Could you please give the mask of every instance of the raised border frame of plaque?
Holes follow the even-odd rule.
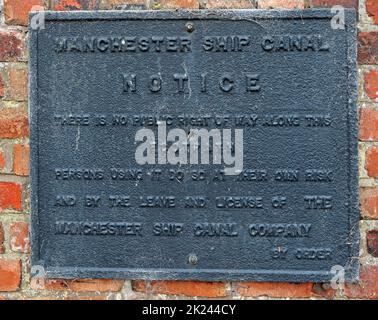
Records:
[[[146,269],[108,269],[86,268],[72,266],[68,267],[52,267],[44,264],[40,251],[44,234],[39,228],[39,191],[40,186],[39,171],[44,169],[39,167],[39,102],[40,96],[38,82],[38,30],[30,29],[30,67],[29,90],[31,158],[31,212],[32,273],[49,278],[109,278],[191,280],[231,281],[235,280],[309,282],[329,281],[332,277],[331,272],[318,271],[284,270],[218,270]],[[254,21],[265,19],[283,19],[304,21],[308,19],[332,19],[333,15],[330,10],[322,9],[311,9],[307,10],[233,10],[165,11],[119,11],[69,12],[44,12],[44,17],[47,22],[79,21],[84,23],[88,21],[137,20],[183,20]],[[345,276],[347,281],[354,281],[358,280],[359,262],[359,232],[358,177],[358,128],[356,100],[357,100],[356,37],[355,10],[345,9],[345,35],[348,51],[345,60],[348,70],[347,84],[348,88],[348,105],[346,109],[348,115],[349,137],[349,168],[348,172],[349,198],[348,208],[349,222],[349,238],[344,240],[349,242],[349,261],[347,265]]]

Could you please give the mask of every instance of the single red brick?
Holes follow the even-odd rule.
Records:
[[[80,10],[93,10],[98,9],[99,4],[99,0],[58,0],[53,3],[53,10],[61,11]]]
[[[366,10],[369,16],[371,16],[375,24],[378,24],[378,1],[376,0],[366,0]]]
[[[0,182],[0,212],[5,209],[13,209],[19,211],[23,210],[22,209],[22,186],[19,184],[11,182]]]
[[[378,97],[378,71],[374,70],[372,70],[368,72],[364,75],[365,89],[365,91],[368,97],[372,99],[377,99]]]
[[[35,11],[39,10],[43,10],[44,6],[44,0],[4,0],[4,12],[5,22],[8,24],[27,26],[28,24],[28,16],[29,12],[33,9]]]
[[[361,108],[359,112],[359,124],[360,122],[359,129],[359,139],[362,141],[377,141],[378,139],[378,110],[369,108]]]
[[[202,8],[211,9],[216,9],[214,8],[221,9],[242,9],[255,8],[254,2],[249,0],[206,0],[203,4]]]
[[[30,150],[29,145],[17,144],[15,144],[13,150],[13,170],[16,175],[28,176],[29,172],[29,154]]]
[[[304,0],[261,0],[259,1],[258,2],[258,7],[262,9],[277,8],[291,9],[298,8],[304,8]]]
[[[365,266],[361,267],[360,276],[360,280],[358,284],[347,284],[345,288],[345,295],[350,298],[365,299],[378,299],[378,265],[371,265],[369,266]]]
[[[361,213],[364,218],[371,219],[378,219],[378,188],[361,188],[360,191],[360,201]]]
[[[1,222],[0,223],[0,254],[4,253],[5,251],[5,247],[4,242],[5,238],[4,233],[4,229]]]
[[[0,61],[8,61],[12,62],[20,60],[22,56],[24,46],[22,38],[20,33],[15,31],[1,30],[0,33]]]
[[[255,297],[264,296],[280,298],[306,298],[312,296],[312,291],[313,283],[286,283],[282,282],[278,283],[270,282],[241,282],[241,283],[235,283],[237,292],[242,296]]]
[[[152,281],[148,282],[144,281],[133,281],[132,284],[133,290],[139,292],[144,292],[152,294],[161,294],[176,295],[193,296],[214,298],[227,296],[225,285],[225,283],[219,282],[208,282],[186,281]]]
[[[79,279],[81,280],[77,280],[71,281],[69,286],[70,290],[80,292],[85,291],[112,292],[116,292],[121,290],[124,284],[124,280],[102,279]]]
[[[342,6],[346,8],[355,8],[357,11],[358,7],[358,0],[311,0],[311,6],[314,7],[332,7],[338,5]]]
[[[21,108],[5,108],[0,110],[0,138],[5,139],[10,139],[14,138],[27,137],[29,133],[28,124],[28,116],[26,111]]]
[[[77,292],[116,292],[121,290],[123,286],[124,282],[123,280],[105,279],[79,279],[75,280],[53,279],[43,279],[43,281],[33,278],[31,282],[32,288],[38,290],[45,290],[64,291],[69,290]]]
[[[378,229],[374,229],[376,230],[371,230],[367,232],[367,237],[366,235],[367,243],[367,249],[368,253],[375,257],[378,257]]]
[[[11,68],[8,71],[8,77],[9,81],[8,90],[6,90],[7,94],[6,95],[8,100],[22,101],[26,101],[28,96],[28,73],[27,69]]]
[[[10,226],[10,232],[9,230],[10,238],[10,247],[12,251],[25,253],[29,252],[29,246],[30,242],[29,237],[29,227],[28,223],[24,222],[13,222]]]
[[[369,177],[378,177],[378,147],[370,147],[366,152],[365,168]]]
[[[4,259],[0,258],[0,292],[16,291],[19,289],[21,281],[21,261],[18,259]]]
[[[360,32],[358,38],[358,60],[360,64],[378,64],[378,31],[373,31],[371,32]]]

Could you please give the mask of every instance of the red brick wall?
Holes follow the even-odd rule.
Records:
[[[135,299],[152,297],[157,294],[161,298],[189,296],[218,298],[229,297],[239,298],[244,297],[315,298],[322,299],[343,298],[361,298],[378,299],[378,0],[163,0],[7,0],[0,0],[3,4],[0,31],[0,299]],[[111,9],[115,6],[126,3],[145,4],[153,9],[178,8],[287,8],[331,7],[336,4],[359,9],[359,97],[360,119],[360,155],[361,243],[360,255],[361,269],[360,283],[346,286],[345,290],[335,292],[329,284],[257,283],[252,282],[246,283],[163,281],[130,281],[81,279],[75,280],[52,280],[30,279],[29,271],[29,229],[28,224],[30,212],[29,206],[28,155],[29,151],[27,105],[27,14],[33,6],[54,10],[78,10]]]

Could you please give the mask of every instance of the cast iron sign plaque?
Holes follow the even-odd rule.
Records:
[[[344,272],[348,281],[357,279],[358,267],[357,132],[356,99],[356,44],[355,11],[345,10],[345,25],[340,26],[330,10],[274,11],[219,11],[171,11],[52,12],[44,13],[44,28],[30,31],[30,64],[32,263],[35,273],[54,278],[96,277],[101,278],[288,281],[328,281],[338,272]],[[211,132],[221,134],[209,137],[208,154],[211,160],[196,163],[189,154],[193,132]],[[174,140],[168,138],[175,134],[183,147],[172,154],[184,156],[177,164],[167,160]],[[241,150],[237,171],[225,174],[233,165],[226,161],[227,147],[231,157]],[[139,155],[151,157],[144,164],[137,161],[137,154],[149,139],[157,139]],[[207,150],[205,145],[197,145],[198,156]],[[215,161],[220,146],[223,157]],[[232,139],[226,144],[227,131]]]

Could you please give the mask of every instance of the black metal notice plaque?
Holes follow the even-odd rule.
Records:
[[[358,271],[357,130],[356,101],[356,34],[354,10],[345,10],[345,24],[329,10],[275,11],[171,11],[44,12],[44,28],[30,30],[30,65],[32,256],[33,271],[54,278],[105,278],[288,281],[328,281],[339,272],[348,281],[356,280]]]

